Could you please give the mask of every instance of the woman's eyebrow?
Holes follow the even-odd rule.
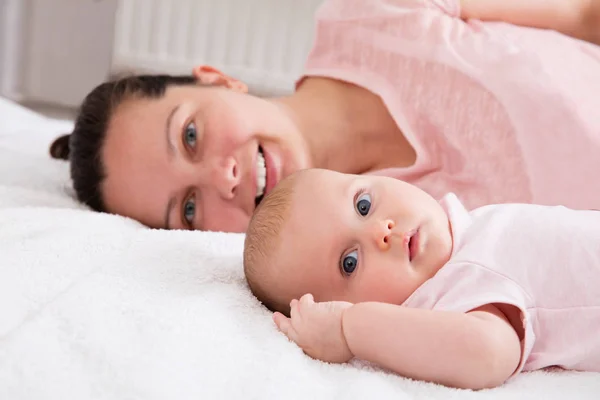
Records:
[[[176,147],[172,142],[170,133],[171,129],[171,125],[173,117],[181,105],[178,104],[171,110],[166,119],[165,129],[165,133],[167,148],[167,152],[170,160],[172,159],[176,152]],[[164,229],[169,229],[170,223],[170,216],[175,205],[176,200],[174,195],[169,200],[165,211],[164,218]]]
[[[164,229],[168,230],[170,225],[170,216],[175,205],[176,201],[175,197],[171,197],[166,208],[164,218]]]
[[[177,111],[179,109],[180,105],[176,105],[170,112],[168,116],[167,116],[165,128],[165,135],[167,143],[168,154],[171,159],[175,153],[176,149],[173,143],[172,142],[170,134],[171,129],[171,123],[174,115]]]

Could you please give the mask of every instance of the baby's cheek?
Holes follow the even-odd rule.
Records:
[[[377,283],[368,289],[373,300],[370,301],[377,301],[392,304],[402,304],[413,292],[412,283],[409,277],[398,273],[394,273],[386,277],[380,277]],[[397,269],[401,269],[400,265],[398,265]]]

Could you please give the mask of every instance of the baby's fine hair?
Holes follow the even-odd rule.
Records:
[[[253,294],[268,308],[272,311],[278,311],[287,315],[289,311],[289,304],[283,304],[273,296],[271,280],[273,269],[277,267],[273,260],[280,245],[280,235],[292,211],[292,199],[297,180],[303,171],[299,171],[280,181],[272,191],[264,198],[255,211],[250,221],[245,237],[243,262],[246,279]]]

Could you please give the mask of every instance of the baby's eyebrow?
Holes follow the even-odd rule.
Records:
[[[330,253],[327,259],[330,260],[333,265],[335,270],[330,278],[332,286],[336,282],[339,277],[343,275],[340,265],[343,255],[347,251],[344,247],[343,242],[340,237],[341,233],[340,235],[336,235],[332,243],[334,245],[330,247]]]

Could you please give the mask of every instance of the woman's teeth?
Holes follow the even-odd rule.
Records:
[[[264,156],[261,149],[259,148],[256,164],[257,171],[256,178],[257,182],[256,203],[260,202],[264,194],[266,183],[266,166]]]

